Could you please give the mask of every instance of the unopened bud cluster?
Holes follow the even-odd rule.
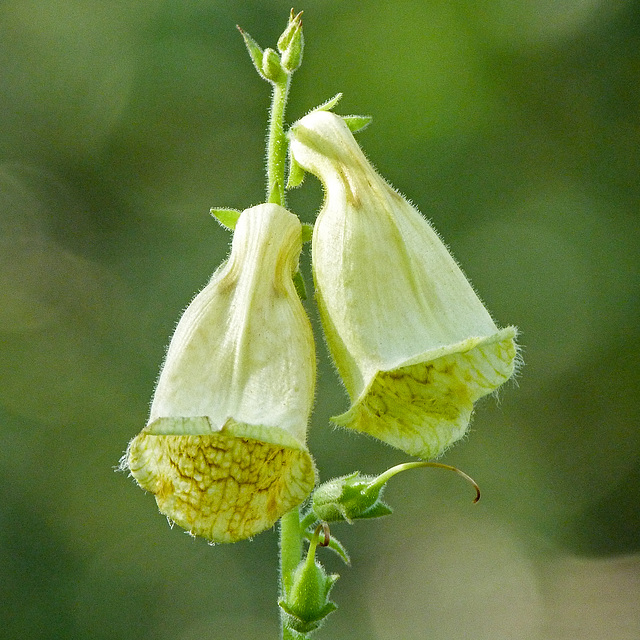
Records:
[[[262,49],[248,33],[240,30],[249,53],[256,69],[263,79],[273,83],[285,83],[287,76],[291,74],[301,66],[304,43],[302,28],[301,12],[295,15],[292,9],[290,16],[288,26],[278,40],[277,46],[279,53],[271,48]]]

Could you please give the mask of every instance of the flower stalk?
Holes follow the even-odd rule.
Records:
[[[272,97],[269,116],[269,129],[267,147],[267,201],[285,207],[286,203],[285,194],[285,165],[288,145],[284,129],[284,118],[291,80],[291,75],[286,73],[286,78],[282,81],[272,83]]]
[[[302,555],[302,533],[299,509],[294,509],[282,517],[280,521],[280,570],[282,589],[285,593],[290,588],[291,584],[291,577],[294,571],[300,562]]]

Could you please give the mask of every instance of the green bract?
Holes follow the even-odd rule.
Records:
[[[342,118],[328,111],[313,111],[293,125],[290,132],[290,149],[293,160],[305,170],[319,177],[325,189],[325,200],[315,225],[312,243],[312,265],[321,320],[331,354],[352,401],[351,409],[332,420],[341,425],[370,434],[411,454],[426,458],[438,456],[466,433],[475,400],[494,391],[512,375],[516,358],[515,327],[499,330],[452,256],[427,220],[374,171]]]
[[[147,426],[130,444],[123,461],[142,488],[154,493],[161,512],[192,533],[216,542],[231,542],[258,534],[305,499],[315,484],[315,467],[305,444],[307,424],[313,402],[315,378],[315,353],[311,327],[294,287],[293,275],[297,270],[301,244],[301,225],[297,217],[276,204],[263,204],[244,211],[237,220],[230,256],[185,311],[172,338],[156,389]]]

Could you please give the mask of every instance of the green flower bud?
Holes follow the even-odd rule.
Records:
[[[193,534],[217,542],[233,542],[254,535],[272,526],[280,517],[304,500],[315,484],[315,467],[305,444],[307,424],[313,402],[315,378],[315,350],[310,323],[298,297],[293,281],[301,248],[301,225],[297,217],[276,204],[263,204],[244,211],[237,220],[229,259],[215,272],[210,281],[187,308],[174,333],[156,389],[147,427],[132,440],[122,461],[143,489],[153,492],[161,512]]]
[[[270,48],[264,49],[262,60],[262,73],[266,79],[272,82],[284,82],[286,79],[286,73],[281,63],[280,57],[276,51]]]
[[[291,44],[291,42],[297,38],[302,26],[302,11],[297,14],[296,15],[292,7],[289,17],[288,23],[286,28],[279,38],[277,44],[277,49],[283,54]]]
[[[376,477],[360,475],[359,470],[349,475],[333,479],[319,486],[313,493],[312,510],[317,519],[325,522],[346,521],[350,523],[356,519],[380,517],[391,514],[393,510],[380,499],[384,484],[379,486],[375,485]]]
[[[325,189],[325,200],[315,225],[312,244],[312,260],[317,299],[327,343],[352,402],[350,410],[333,419],[337,424],[366,432],[413,455],[428,458],[438,456],[466,433],[475,401],[499,388],[513,373],[516,359],[515,327],[499,330],[448,250],[426,219],[375,172],[342,119],[329,111],[313,111],[292,126],[290,133],[290,154],[301,167],[319,177]]]
[[[320,563],[315,560],[315,552],[317,544],[318,534],[317,531],[311,542],[306,558],[302,560],[293,573],[290,584],[284,599],[279,601],[279,605],[285,612],[287,626],[299,633],[308,633],[318,628],[326,616],[337,608],[335,604],[329,600],[329,594],[333,586],[339,577],[337,574],[328,575]]]
[[[302,28],[301,12],[295,15],[292,9],[290,16],[288,26],[280,37],[277,44],[278,49],[282,54],[282,66],[289,74],[298,69],[302,62],[302,57],[304,42]]]

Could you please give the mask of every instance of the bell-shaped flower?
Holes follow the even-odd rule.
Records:
[[[276,204],[264,204],[242,211],[235,229],[230,256],[186,309],[171,340],[152,403],[148,425],[131,442],[122,461],[142,488],[154,493],[160,511],[193,534],[217,542],[233,542],[261,532],[306,498],[316,482],[315,466],[305,444],[307,425],[314,399],[315,352],[311,326],[291,280],[297,269],[301,245],[301,225],[297,217]]]
[[[499,330],[452,256],[427,220],[380,176],[368,162],[343,119],[329,111],[313,111],[293,125],[290,132],[290,149],[293,162],[322,180],[326,197],[313,231],[312,260],[318,306],[328,346],[352,402],[349,411],[333,419],[337,424],[366,432],[413,455],[428,458],[437,456],[466,433],[475,401],[496,389],[513,374],[516,355],[514,327]]]

